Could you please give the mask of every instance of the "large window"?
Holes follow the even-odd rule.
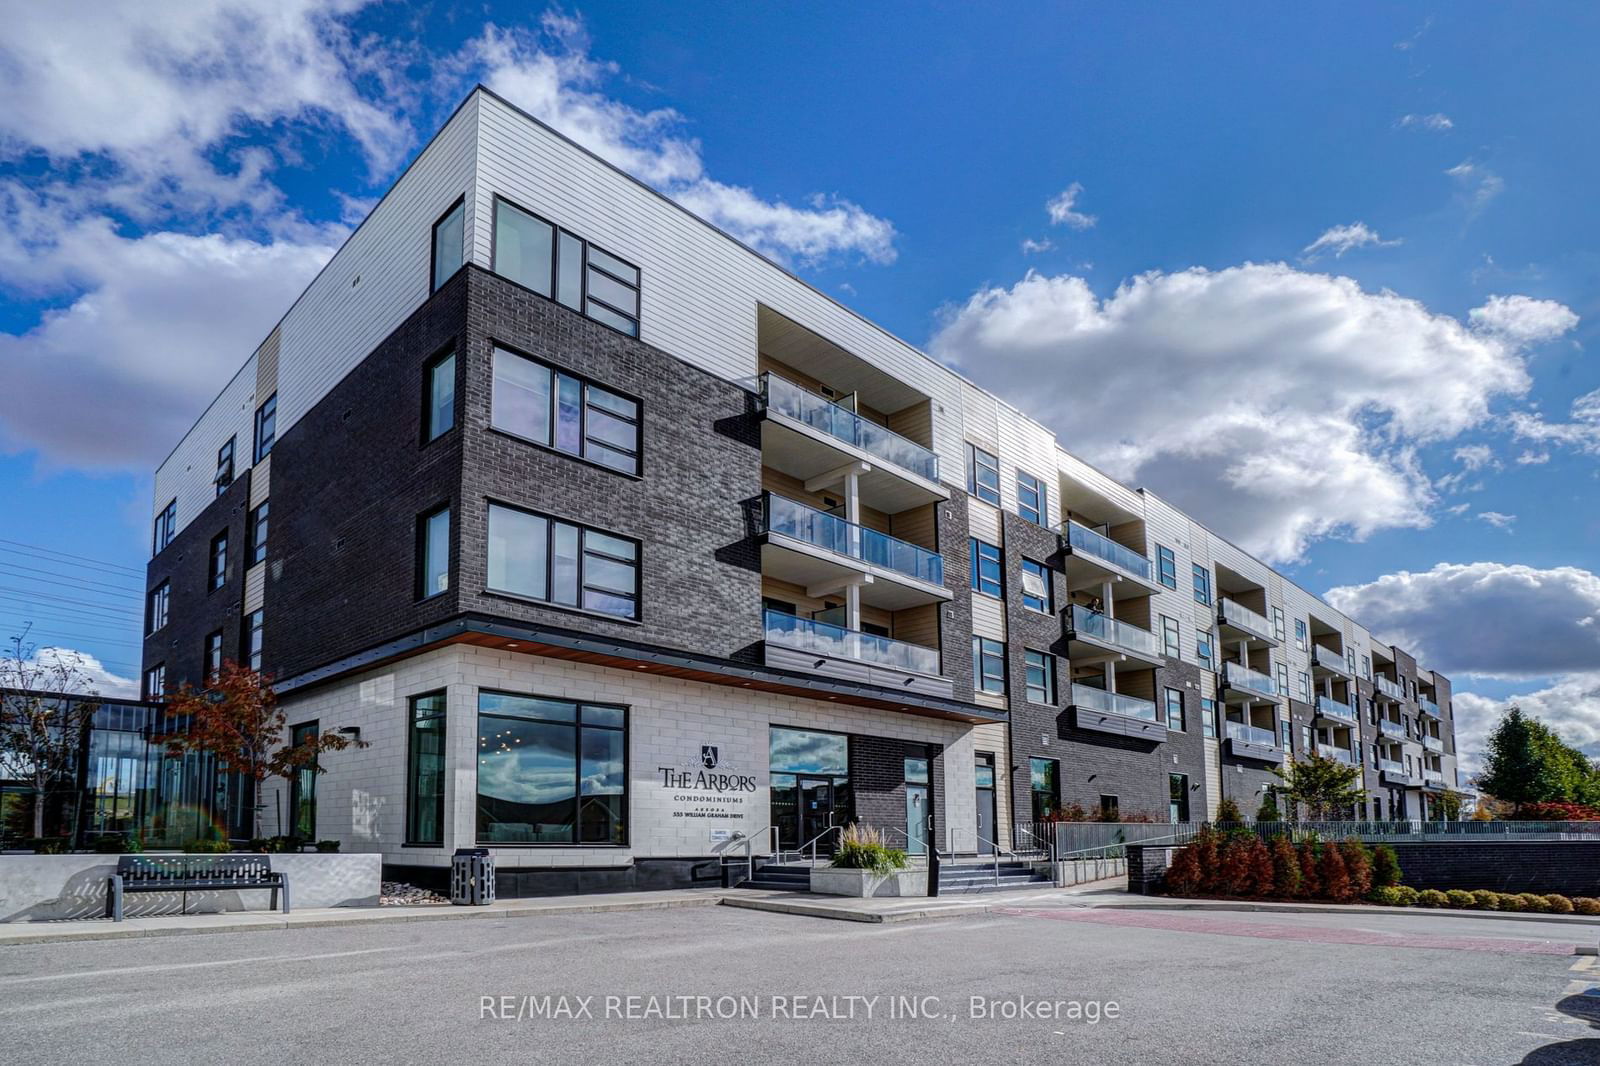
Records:
[[[969,538],[971,577],[971,588],[985,595],[997,598],[1003,597],[1001,548],[974,538]]]
[[[247,518],[247,531],[248,539],[245,565],[249,567],[262,562],[266,559],[269,510],[269,501],[264,501],[250,512]]]
[[[1049,569],[1040,563],[1024,558],[1021,564],[1021,575],[1024,607],[1046,614],[1053,614],[1053,596]]]
[[[147,670],[145,674],[143,698],[147,700],[159,700],[164,697],[166,688],[166,673],[164,663],[158,663]]]
[[[295,770],[290,780],[290,834],[308,842],[316,840],[316,788],[318,773],[316,766],[312,764],[302,766]],[[290,733],[291,746],[296,748],[316,742],[319,726],[316,721],[292,725]]]
[[[638,402],[564,372],[498,347],[494,354],[491,426],[539,445],[570,453],[626,474],[638,475],[641,444],[640,408]]]
[[[1034,823],[1046,821],[1060,810],[1060,792],[1058,762],[1053,759],[1030,758],[1030,789],[1032,800],[1032,815]]]
[[[209,558],[209,589],[214,591],[222,588],[226,581],[228,557],[228,532],[224,530],[211,540]]]
[[[1176,620],[1166,616],[1161,616],[1161,622],[1164,654],[1169,658],[1176,659],[1181,659],[1181,638],[1179,624]]]
[[[217,457],[217,465],[214,477],[216,495],[221,496],[233,482],[234,478],[235,456],[235,437],[230,437],[226,443],[219,449]]]
[[[1176,566],[1175,555],[1173,549],[1157,544],[1157,576],[1161,584],[1171,589],[1177,589]]]
[[[1201,697],[1200,702],[1201,720],[1203,737],[1216,738],[1218,734],[1218,718],[1216,702],[1212,699]]]
[[[506,201],[495,200],[494,270],[506,278],[635,338],[639,334],[640,278],[639,269],[594,245]]]
[[[632,619],[639,618],[639,542],[499,504],[490,504],[488,522],[488,586],[491,591]]]
[[[484,691],[478,695],[477,840],[484,844],[557,844],[626,845],[626,711],[623,707],[565,701]]]
[[[967,457],[967,491],[974,496],[996,506],[1000,505],[1000,472],[998,460],[991,454],[969,443],[966,447]]]
[[[418,594],[422,599],[447,591],[449,584],[450,552],[450,509],[446,505],[424,515],[418,519]]]
[[[1029,701],[1040,705],[1053,706],[1056,701],[1056,687],[1055,658],[1048,653],[1030,650],[1025,650],[1024,657],[1026,696]]]
[[[456,202],[433,226],[432,239],[432,259],[431,290],[436,290],[462,267],[464,259],[464,199]]]
[[[1287,697],[1289,693],[1288,670],[1287,665],[1283,663],[1276,664],[1276,682],[1278,694]]]
[[[250,670],[261,671],[264,629],[264,610],[258,609],[246,615],[243,629],[242,658]]]
[[[158,554],[171,543],[176,534],[176,501],[174,498],[155,519],[153,530],[153,554]]]
[[[456,360],[453,352],[431,362],[424,371],[424,443],[435,439],[454,427],[455,411]]]
[[[1186,732],[1185,710],[1182,690],[1167,688],[1164,691],[1166,718],[1166,723],[1169,730],[1180,732]]]
[[[443,845],[446,715],[447,707],[446,692],[440,691],[411,697],[408,746],[408,782],[406,817],[406,843],[414,845]]]
[[[218,629],[207,636],[204,649],[205,677],[208,682],[214,679],[220,674],[223,663],[223,644],[224,636],[222,631]]]
[[[154,633],[167,625],[170,599],[170,581],[164,581],[149,593],[147,612],[147,633]]]
[[[1212,635],[1210,631],[1197,628],[1196,633],[1196,656],[1201,666],[1209,671],[1215,669]]]
[[[1189,821],[1189,792],[1188,775],[1171,772],[1169,776],[1169,821],[1175,824]]]
[[[1308,638],[1308,629],[1307,622],[1303,619],[1296,619],[1294,623],[1295,635],[1295,644],[1298,649],[1303,650],[1307,650]]]
[[[1274,638],[1281,643],[1285,640],[1286,636],[1285,625],[1285,616],[1282,608],[1275,606],[1272,609],[1272,619]]]
[[[1205,605],[1210,605],[1212,600],[1211,583],[1211,576],[1209,570],[1199,564],[1192,564],[1193,582],[1193,594],[1196,602]]]
[[[276,410],[277,402],[275,392],[256,410],[254,426],[254,461],[258,463],[270,453],[275,442],[276,428]]]
[[[1021,517],[1040,525],[1045,524],[1047,512],[1047,491],[1042,480],[1025,472],[1017,471],[1018,513]]]
[[[1006,691],[1005,672],[1005,647],[1002,642],[975,636],[972,641],[975,689],[982,692],[1004,695]]]

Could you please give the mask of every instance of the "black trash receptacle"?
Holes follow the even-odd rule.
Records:
[[[451,903],[457,905],[481,905],[493,903],[495,899],[495,863],[487,848],[459,848],[454,853],[452,863],[451,890]]]

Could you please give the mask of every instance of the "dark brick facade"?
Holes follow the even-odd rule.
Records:
[[[1065,575],[1060,571],[1062,551],[1058,534],[1009,512],[1002,512],[1002,522],[1008,684],[1010,699],[1010,762],[1011,802],[1014,822],[1025,823],[1032,821],[1031,762],[1034,757],[1066,761],[1059,740],[1065,719],[1070,685],[1070,669],[1061,617],[1067,601]],[[1024,558],[1050,567],[1054,611],[1049,616],[1023,606],[1022,565]],[[1034,703],[1027,695],[1025,657],[1026,651],[1049,652],[1055,664],[1056,690],[1051,704]],[[1067,766],[1058,768],[1058,779],[1064,780]]]
[[[935,746],[863,735],[851,735],[849,746],[849,770],[855,820],[863,825],[896,830],[887,834],[889,847],[904,848],[907,842],[900,834],[908,832],[906,798],[905,759],[910,758],[928,758],[930,767],[929,801],[934,817],[934,842],[942,841],[945,818],[943,789],[935,787],[938,777],[933,774],[934,757],[943,753]]]
[[[1459,842],[1393,842],[1403,874],[1403,883],[1419,889],[1485,889],[1503,892],[1557,893],[1570,896],[1600,896],[1600,840],[1566,841],[1483,841]]]
[[[952,592],[953,598],[942,606],[940,632],[942,671],[953,683],[953,695],[957,700],[970,701],[974,693],[974,667],[972,653],[972,613],[971,568],[968,548],[969,530],[969,499],[961,489],[951,486],[951,500],[936,506],[938,547],[942,555],[946,587]]]

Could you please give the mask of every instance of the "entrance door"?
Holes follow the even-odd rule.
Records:
[[[975,768],[978,854],[993,854],[997,837],[997,823],[993,756],[979,756]]]
[[[909,756],[904,759],[904,770],[906,801],[906,852],[911,855],[925,855],[927,851],[928,836],[931,811],[929,806],[930,762],[926,756]]]
[[[809,851],[811,842],[824,833],[833,825],[834,803],[834,790],[831,778],[800,776],[798,781],[800,805],[800,830],[798,846]],[[816,842],[818,852],[832,852],[835,842],[833,833]]]

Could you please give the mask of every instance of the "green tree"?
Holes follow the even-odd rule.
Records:
[[[64,695],[91,697],[98,695],[78,653],[56,648],[40,649],[27,641],[27,631],[13,637],[0,655],[0,778],[8,777],[24,781],[32,788],[32,837],[43,837],[47,798],[53,789],[71,787],[85,737],[99,704],[92,698],[73,700],[59,698]]]
[[[1340,819],[1351,808],[1365,800],[1366,792],[1361,786],[1361,769],[1357,766],[1350,766],[1327,757],[1312,753],[1301,759],[1291,758],[1283,768],[1274,767],[1272,772],[1284,783],[1274,787],[1274,791],[1289,800],[1291,812],[1303,804],[1314,821]]]
[[[1600,775],[1582,752],[1564,743],[1547,725],[1527,715],[1517,705],[1511,705],[1502,717],[1489,739],[1484,769],[1477,782],[1481,790],[1518,808],[1532,803],[1551,802],[1591,803],[1600,798]]]

